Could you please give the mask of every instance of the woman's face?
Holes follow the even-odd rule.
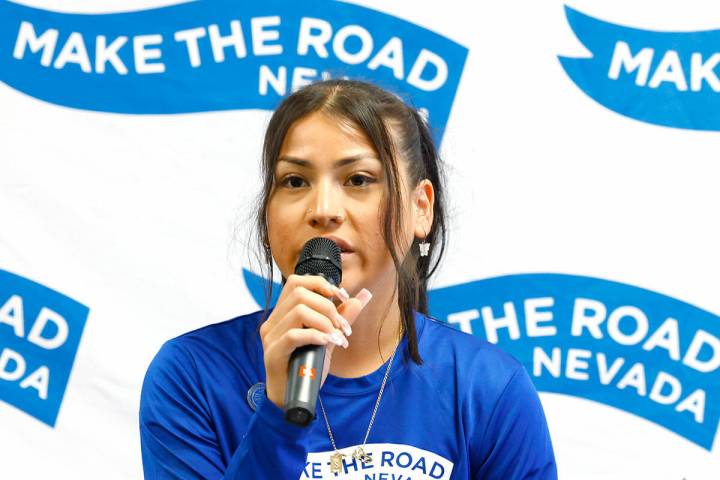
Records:
[[[348,124],[318,111],[296,121],[289,130],[284,140],[276,166],[274,188],[269,201],[267,217],[269,240],[273,256],[281,272],[286,278],[293,273],[296,262],[304,245],[309,239],[319,236],[329,237],[342,247],[343,286],[352,294],[366,287],[372,290],[372,286],[391,285],[395,280],[394,267],[382,235],[383,195],[387,187],[382,165],[375,150],[362,132]],[[414,235],[414,223],[409,215],[404,215],[406,226],[399,246],[402,253],[406,250]],[[407,196],[406,173],[404,161],[399,161],[404,206]]]

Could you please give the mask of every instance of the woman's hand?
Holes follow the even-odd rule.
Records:
[[[334,286],[320,276],[314,275],[292,275],[288,277],[273,312],[259,329],[263,347],[266,376],[266,390],[268,399],[280,408],[284,408],[284,400],[287,381],[287,371],[290,355],[296,348],[310,344],[327,346],[321,381],[321,387],[328,374],[333,350],[337,346],[348,347],[347,336],[351,335],[351,325],[372,296],[368,290],[364,289],[354,298],[349,298],[347,292]],[[344,302],[337,307],[329,297],[335,297]]]

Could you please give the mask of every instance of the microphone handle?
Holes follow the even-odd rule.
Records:
[[[326,347],[322,345],[306,345],[296,349],[291,355],[288,367],[288,379],[285,394],[285,417],[288,422],[301,426],[308,426],[316,415],[316,404],[319,392],[324,363]]]
[[[322,378],[326,348],[324,345],[305,345],[294,350],[290,357],[288,368],[288,376],[285,393],[285,418],[288,422],[305,427],[316,417],[316,405]],[[335,285],[335,280],[321,273],[316,273]]]

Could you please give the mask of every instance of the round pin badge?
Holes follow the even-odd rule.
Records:
[[[265,384],[261,382],[255,384],[248,390],[247,397],[247,401],[251,408],[256,411],[259,403],[265,395]]]

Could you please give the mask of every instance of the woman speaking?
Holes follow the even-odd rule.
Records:
[[[538,395],[522,365],[489,343],[428,317],[426,284],[442,258],[446,234],[445,196],[440,162],[427,124],[417,112],[394,95],[366,82],[332,80],[312,84],[288,96],[273,114],[266,133],[262,160],[263,186],[256,216],[258,237],[272,284],[273,260],[282,274],[282,289],[275,306],[263,310],[184,334],[165,343],[150,365],[142,388],[140,427],[145,478],[260,479],[553,479],[557,476],[551,441]],[[306,427],[286,421],[284,412],[289,363],[294,350],[310,345],[325,345],[324,368],[318,373],[321,382],[316,415]],[[305,243],[317,236],[332,240],[341,249],[342,281],[338,287],[321,275],[300,275],[293,273]]]

